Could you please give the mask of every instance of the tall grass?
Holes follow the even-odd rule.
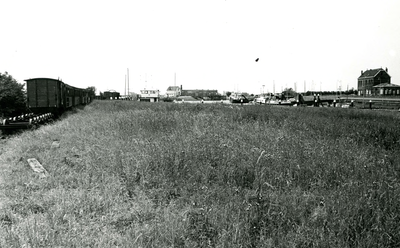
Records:
[[[400,194],[400,163],[398,152],[400,145],[399,115],[394,113],[347,109],[313,108],[285,108],[266,106],[160,104],[125,102],[95,101],[84,109],[68,115],[60,121],[31,132],[26,132],[8,141],[6,151],[1,158],[13,171],[3,176],[7,179],[4,187],[9,200],[1,217],[0,245],[6,247],[39,246],[200,247],[395,247],[400,245],[400,203],[396,197]],[[41,180],[29,170],[25,159],[36,157],[51,175]],[[54,139],[60,142],[60,148],[50,148]]]

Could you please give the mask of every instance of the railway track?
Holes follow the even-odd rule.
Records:
[[[52,113],[39,114],[35,114],[31,113],[30,114],[26,114],[13,117],[10,117],[2,120],[0,124],[0,129],[4,132],[11,131],[9,130],[29,129],[34,127],[48,122],[52,120],[53,120],[54,116]]]

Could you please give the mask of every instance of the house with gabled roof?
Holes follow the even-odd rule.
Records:
[[[167,89],[166,93],[166,97],[177,97],[181,95],[182,90],[182,86],[169,86]]]
[[[391,77],[388,73],[388,69],[386,68],[385,70],[381,68],[377,68],[379,69],[372,69],[364,71],[361,71],[361,75],[358,78],[358,89],[359,95],[379,95],[380,91],[377,87],[373,87],[382,84],[390,84],[391,78]]]

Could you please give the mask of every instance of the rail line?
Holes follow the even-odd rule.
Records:
[[[2,120],[0,124],[0,130],[12,130],[25,129],[29,129],[35,126],[43,124],[48,122],[54,119],[54,115],[52,113],[38,114],[28,113],[30,114],[26,114],[13,117],[10,117]]]

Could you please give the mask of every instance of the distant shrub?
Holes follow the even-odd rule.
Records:
[[[17,82],[12,76],[5,72],[4,74],[0,73],[0,116],[8,116],[17,115],[23,113],[25,110],[26,112],[25,94],[23,89],[24,85]]]

